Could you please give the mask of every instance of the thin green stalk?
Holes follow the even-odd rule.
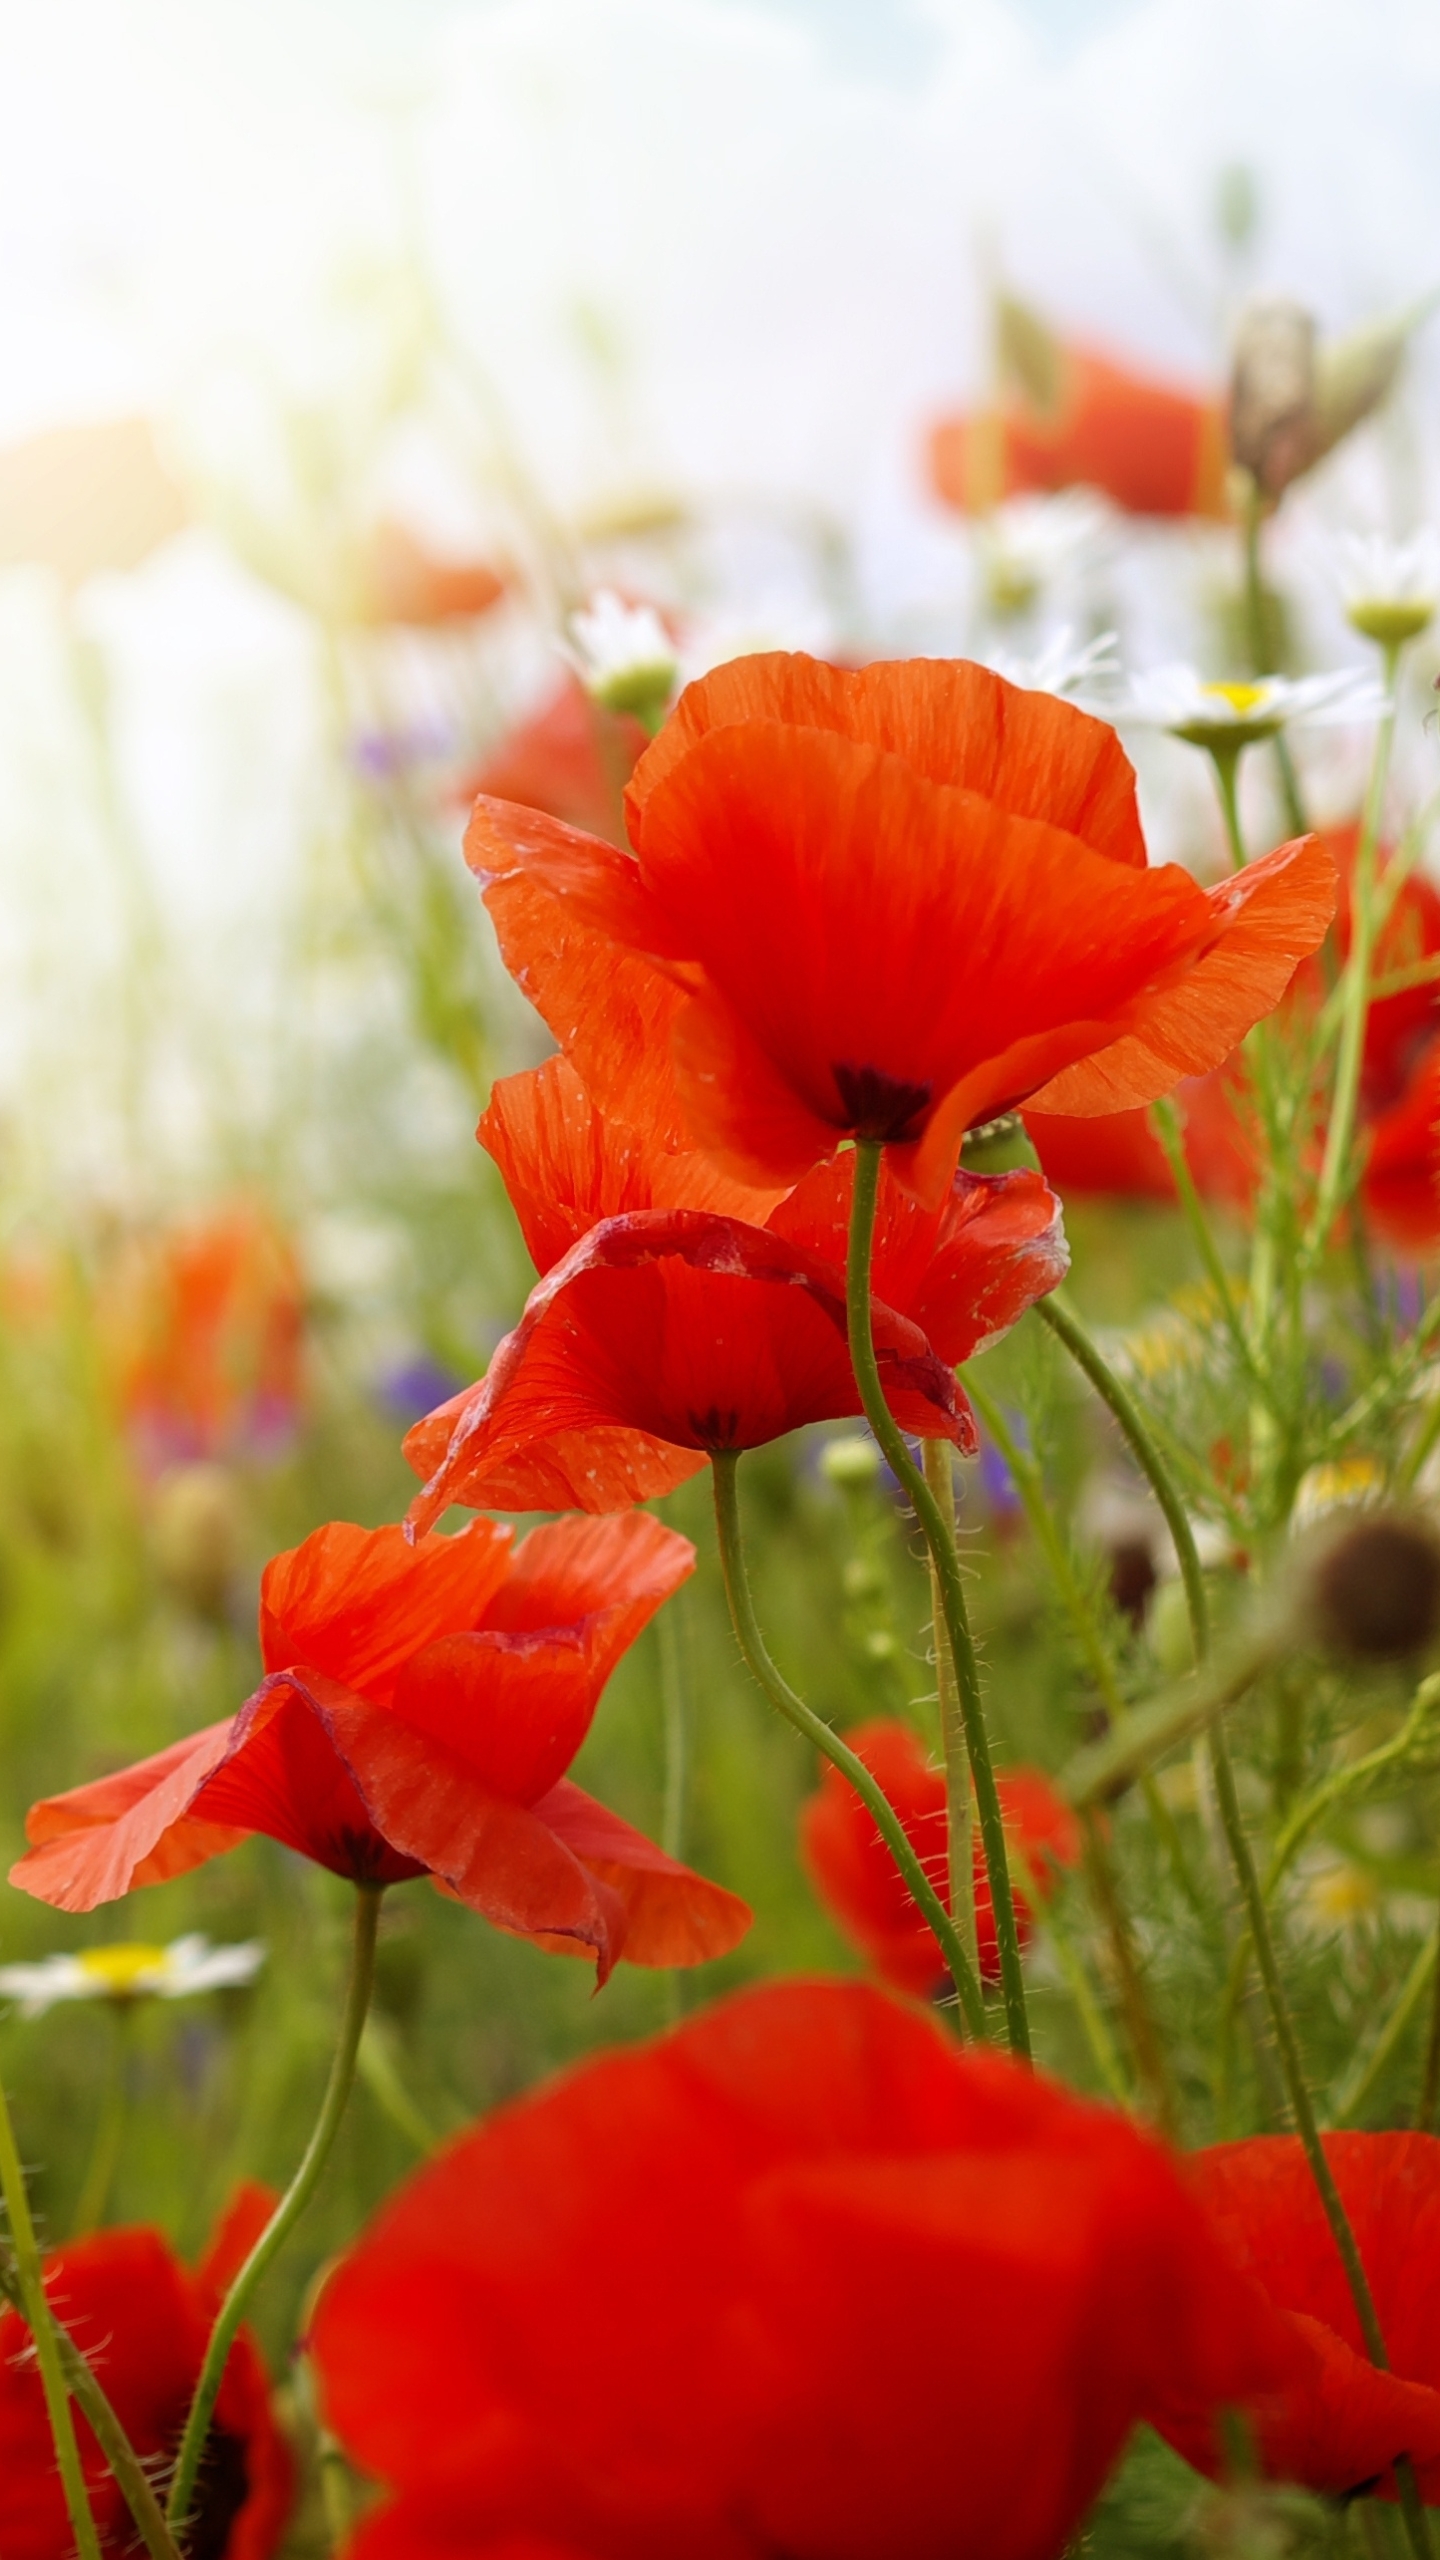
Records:
[[[151,2560],[181,2560],[151,2481],[89,2363],[61,2322],[53,2321],[61,2369],[68,2392],[86,2420],[122,2494]],[[23,2297],[14,2267],[0,2264],[0,2294],[25,2317]]]
[[[1202,1662],[1210,1647],[1208,1596],[1193,1533],[1184,1505],[1135,1402],[1069,1304],[1054,1292],[1036,1302],[1036,1312],[1058,1337],[1112,1413],[1154,1493],[1173,1539],[1184,1587],[1197,1662]]]
[[[946,1784],[949,1905],[965,1942],[967,1954],[978,1975],[978,1930],[974,1888],[972,1779],[959,1688],[945,1624],[943,1596],[934,1559],[927,1551],[931,1603],[932,1639]],[[953,1542],[955,1524],[953,1456],[949,1442],[929,1438],[921,1445],[925,1477]]]
[[[1305,1259],[1312,1262],[1323,1249],[1339,1207],[1355,1131],[1376,930],[1375,870],[1383,806],[1395,726],[1394,688],[1400,650],[1391,645],[1383,654],[1388,705],[1379,727],[1351,881],[1351,945],[1346,970],[1337,1058],[1325,1152],[1314,1211],[1304,1246]]]
[[[373,1985],[375,1952],[382,1887],[363,1883],[356,1888],[351,1968],[339,2037],[322,2104],[304,2156],[287,2191],[230,2286],[211,2333],[180,2447],[166,2513],[171,2532],[180,2539],[192,2502],[211,2419],[231,2347],[257,2285],[312,2196],[334,2145],[355,2075],[358,2052]]]
[[[72,2237],[80,2237],[98,2227],[104,2219],[122,2144],[127,2108],[127,2088],[130,2044],[129,2030],[135,2004],[129,2000],[111,2004],[109,2026],[111,2041],[107,2072],[90,2156],[73,2218]]]
[[[1245,741],[1234,743],[1211,743],[1209,748],[1222,808],[1228,848],[1233,871],[1244,870],[1247,858],[1238,806],[1238,768]]]
[[[1188,1165],[1179,1117],[1172,1099],[1164,1098],[1152,1106],[1152,1121],[1175,1180],[1180,1206],[1216,1297],[1239,1364],[1256,1391],[1265,1393],[1265,1384],[1256,1369],[1230,1281]]]
[[[1079,1750],[1061,1774],[1059,1785],[1076,1809],[1105,1800],[1129,1784],[1180,1741],[1204,1730],[1280,1659],[1290,1640],[1287,1623],[1262,1614],[1239,1638],[1201,1664],[1198,1670],[1128,1713],[1104,1738]]]
[[[44,2289],[42,2264],[29,2207],[26,2185],[7,2099],[0,2084],[0,2186],[10,2231],[21,2308],[32,2335],[66,2506],[79,2560],[100,2560],[99,2540],[87,2493],[61,2361],[56,2325]]]
[[[934,1563],[959,1690],[995,1928],[1008,2038],[1013,2053],[1026,2060],[1031,2052],[1023,1971],[1002,1815],[994,1774],[957,1547],[920,1469],[916,1467],[885,1398],[873,1343],[870,1286],[872,1248],[883,1148],[879,1140],[857,1140],[847,1268],[847,1312],[850,1355],[865,1414],[885,1458],[910,1499]]]
[[[1353,2060],[1350,2068],[1332,2090],[1327,2110],[1332,2124],[1338,2128],[1354,2120],[1390,2062],[1422,2000],[1436,1966],[1437,1940],[1433,1934],[1421,1949],[1395,2003],[1376,2036]]]
[[[1437,2104],[1440,2100],[1440,1967],[1436,1967],[1436,1990],[1432,2005],[1421,2083],[1415,2118],[1416,2129],[1425,2133],[1433,2130]],[[1432,1966],[1437,1952],[1437,1941],[1432,1940],[1429,1952]]]
[[[675,1593],[657,1619],[664,1732],[664,1768],[661,1844],[667,1855],[677,1860],[683,1859],[689,1778],[690,1711],[682,1636],[682,1606],[684,1591]]]
[[[1261,529],[1265,505],[1260,491],[1252,478],[1242,512],[1247,635],[1252,670],[1257,677],[1274,672],[1261,559]],[[1283,731],[1276,731],[1274,749],[1288,825],[1292,836],[1306,833],[1307,819],[1289,746]]]
[[[1130,2044],[1147,2101],[1146,2110],[1170,2141],[1178,2140],[1178,2108],[1163,2043],[1156,2024],[1130,1924],[1098,1811],[1090,1806],[1081,1813],[1086,1873],[1094,1903],[1104,1924]]]
[[[954,1980],[969,2029],[979,2039],[987,2034],[983,1997],[956,1926],[932,1884],[890,1802],[867,1767],[837,1733],[791,1689],[771,1657],[756,1618],[745,1561],[738,1500],[736,1451],[715,1451],[711,1455],[719,1556],[733,1626],[745,1664],[770,1703],[848,1780],[870,1812],[916,1904],[935,1935],[942,1957]]]
[[[1021,1448],[996,1398],[967,1370],[965,1388],[1014,1481],[1025,1514],[1080,1645],[1105,1712],[1112,1722],[1124,1720],[1127,1710],[1110,1653],[1047,1502],[1039,1469]]]

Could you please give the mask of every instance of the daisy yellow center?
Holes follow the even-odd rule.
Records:
[[[165,1969],[166,1953],[162,1947],[137,1943],[110,1946],[83,1952],[77,1960],[82,1970],[111,1996],[123,1997],[136,1991],[145,1978]]]
[[[1235,682],[1215,682],[1206,684],[1202,689],[1207,696],[1227,703],[1237,716],[1244,717],[1258,709],[1265,702],[1267,689],[1264,685]]]

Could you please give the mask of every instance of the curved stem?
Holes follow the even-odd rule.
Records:
[[[178,2548],[170,2534],[153,2485],[92,2368],[62,2323],[53,2321],[62,2374],[69,2394],[84,2416],[129,2509],[133,2521],[152,2560],[181,2560]],[[15,2269],[0,2264],[0,2293],[24,2317],[24,2303]]]
[[[978,1975],[978,1932],[974,1890],[972,1780],[958,1683],[944,1618],[943,1598],[933,1557],[926,1552],[931,1596],[932,1637],[946,1785],[949,1904],[965,1943],[967,1954]],[[923,1472],[952,1538],[954,1531],[954,1487],[952,1447],[944,1440],[928,1439],[922,1445]]]
[[[957,1549],[921,1470],[916,1466],[886,1401],[874,1348],[871,1318],[870,1272],[882,1150],[879,1140],[857,1139],[847,1270],[847,1312],[850,1355],[864,1411],[884,1456],[913,1505],[933,1561],[956,1678],[972,1772],[995,1929],[1008,2037],[1012,2052],[1027,2060],[1031,2051],[1025,1989],[1006,1844]]]
[[[362,1883],[356,1889],[352,1961],[340,2034],[321,2108],[302,2161],[283,2198],[230,2286],[211,2333],[179,2451],[166,2513],[171,2532],[179,2537],[193,2499],[202,2454],[229,2353],[256,2286],[311,2198],[333,2146],[354,2079],[359,2046],[373,1984],[375,1949],[382,1887]]]
[[[1203,1661],[1210,1647],[1209,1604],[1194,1536],[1184,1505],[1133,1398],[1110,1367],[1074,1311],[1053,1292],[1036,1302],[1035,1311],[1059,1338],[1113,1414],[1157,1500],[1174,1542],[1186,1598],[1197,1663]]]
[[[63,2376],[56,2327],[44,2288],[42,2264],[30,2211],[24,2175],[7,2099],[0,2085],[0,2185],[10,2229],[19,2299],[32,2337],[67,2510],[79,2560],[101,2560],[98,2535],[88,2499],[67,2389]]]
[[[791,1689],[769,1654],[755,1614],[745,1562],[737,1492],[737,1452],[719,1450],[711,1455],[719,1554],[732,1623],[747,1668],[773,1706],[846,1778],[869,1810],[917,1906],[934,1933],[945,1964],[953,1978],[971,2032],[982,2039],[987,2031],[980,1986],[955,1924],[925,1872],[897,1814],[870,1771],[843,1739]]]
[[[1326,1146],[1314,1212],[1305,1241],[1305,1258],[1310,1261],[1323,1250],[1339,1204],[1353,1139],[1357,1111],[1376,932],[1375,867],[1391,749],[1395,730],[1394,686],[1400,652],[1393,645],[1385,650],[1384,674],[1389,706],[1379,727],[1351,882],[1351,944],[1342,999],[1340,1032]]]
[[[129,2000],[113,2005],[110,2021],[111,2051],[92,2149],[73,2219],[72,2239],[94,2230],[104,2219],[122,2143],[126,2117],[130,2027],[134,2004]]]

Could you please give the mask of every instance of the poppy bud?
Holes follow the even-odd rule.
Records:
[[[1231,384],[1230,433],[1232,456],[1237,467],[1248,473],[1262,495],[1274,500],[1313,459],[1316,387],[1315,324],[1310,314],[1297,304],[1277,299],[1254,303],[1242,316],[1235,346]]]
[[[854,1434],[828,1441],[821,1453],[819,1463],[822,1472],[829,1482],[845,1493],[860,1492],[875,1482],[879,1472],[880,1456],[877,1444],[865,1434]]]
[[[154,1490],[151,1528],[152,1550],[160,1575],[171,1591],[201,1618],[223,1619],[245,1545],[243,1507],[239,1484],[230,1470],[217,1462],[199,1461],[167,1469]]]
[[[1400,1661],[1426,1651],[1440,1627],[1440,1543],[1427,1523],[1393,1514],[1356,1520],[1322,1548],[1312,1566],[1309,1599],[1319,1639],[1334,1650],[1364,1662]]]

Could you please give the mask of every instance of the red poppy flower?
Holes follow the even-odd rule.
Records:
[[[594,701],[576,675],[568,672],[537,710],[515,724],[456,788],[455,799],[467,807],[478,792],[530,808],[607,839],[621,839],[623,790],[647,742],[646,732],[635,718],[610,712]]]
[[[944,1977],[933,1933],[919,1913],[865,1805],[840,1772],[828,1766],[799,1817],[802,1854],[816,1891],[848,1937],[892,1988],[926,1997],[940,1989]],[[894,1719],[876,1719],[851,1730],[846,1738],[887,1795],[943,1901],[949,1906],[946,1793],[943,1773],[933,1765],[913,1731]],[[1000,1774],[997,1783],[1007,1834],[1021,1879],[1029,1873],[1039,1894],[1045,1891],[1047,1868],[1075,1865],[1081,1850],[1076,1818],[1040,1771],[1018,1767]],[[999,1980],[998,1948],[983,1856],[977,1833],[973,1863],[979,1965],[985,1980]],[[1033,1912],[1022,1881],[1015,1898],[1022,1945],[1033,1931]]]
[[[236,1715],[129,1768],[33,1806],[26,1825],[31,1847],[10,1880],[58,1908],[86,1911],[139,1885],[168,1880],[260,1830],[355,1882],[394,1883],[427,1872],[497,1926],[562,1951],[593,1953],[602,1981],[618,1958],[665,1967],[700,1961],[733,1947],[750,1922],[745,1904],[676,1863],[564,1778],[612,1669],[663,1601],[693,1569],[694,1549],[650,1516],[599,1523],[562,1522],[537,1529],[510,1555],[511,1531],[488,1520],[411,1544],[401,1529],[331,1524],[270,1563],[262,1580],[260,1642],[268,1676]]]
[[[322,2297],[313,2341],[329,2419],[357,2464],[385,2482],[394,2501],[361,2529],[355,2560],[395,2560],[529,2533],[611,2560],[755,2560],[779,2552],[805,2560],[1053,2560],[1084,2513],[1137,2417],[1231,2400],[1269,2377],[1274,2338],[1235,2320],[1237,2284],[1168,2156],[1131,2123],[994,2054],[960,2050],[927,2019],[865,1985],[781,1982],[729,1999],[658,2043],[604,2056],[488,2120],[410,2183],[341,2266]],[[556,2388],[557,2340],[584,2339],[584,2388]]]
[[[488,612],[506,592],[507,577],[486,559],[436,556],[407,526],[389,519],[380,523],[371,536],[362,568],[359,619],[368,623],[427,627],[461,619],[474,619]]]
[[[277,2202],[266,2189],[242,2188],[198,2268],[186,2269],[158,2230],[140,2227],[109,2230],[54,2251],[45,2261],[45,2289],[56,2313],[88,2358],[135,2450],[147,2467],[164,2464],[177,2450],[210,2330],[225,2288]],[[187,2549],[200,2560],[266,2560],[279,2543],[293,2501],[294,2471],[288,2447],[274,2419],[265,2371],[251,2333],[242,2328],[226,2366],[187,2535]],[[43,2392],[25,2324],[18,2312],[0,2313],[0,2545],[8,2560],[69,2560],[73,2541],[54,2456]],[[115,2560],[136,2550],[137,2538],[128,2510],[84,2419],[76,2413],[77,2438],[102,2552]]]
[[[1253,2414],[1259,2454],[1267,2474],[1337,2498],[1374,2486],[1387,2498],[1395,2495],[1391,2464],[1408,2454],[1426,2503],[1440,2502],[1440,2139],[1408,2133],[1334,2133],[1324,2136],[1325,2150],[1361,2252],[1392,2369],[1384,2373],[1369,2361],[1343,2266],[1297,2136],[1265,2136],[1207,2148],[1189,2162],[1194,2185],[1235,2260],[1292,2333],[1291,2370],[1283,2390],[1255,2404]],[[1210,2431],[1192,2426],[1164,2430],[1199,2468],[1217,2469],[1217,2449]]]
[[[406,1452],[426,1483],[410,1519],[426,1527],[450,1504],[611,1510],[670,1488],[697,1470],[709,1449],[754,1447],[804,1423],[861,1411],[846,1340],[844,1258],[854,1158],[817,1171],[782,1200],[740,1189],[700,1153],[670,1154],[634,1131],[603,1121],[573,1068],[562,1059],[498,1085],[479,1132],[499,1165],[542,1279],[481,1382],[426,1417],[407,1437]],[[973,1421],[951,1371],[1062,1277],[1067,1262],[1054,1198],[1028,1173],[986,1181],[959,1173],[938,1210],[923,1210],[887,1177],[877,1224],[875,1330],[882,1370],[901,1426],[974,1447]],[[764,1228],[718,1209],[729,1202],[770,1219]]]
[[[964,1127],[1032,1095],[1047,1109],[1086,1113],[1141,1103],[1217,1063],[1283,992],[1299,959],[1320,942],[1334,903],[1333,864],[1308,840],[1284,848],[1206,893],[1179,867],[1147,868],[1130,767],[1112,730],[1073,707],[961,662],[922,661],[845,671],[797,655],[738,659],[691,686],[636,769],[626,800],[633,854],[485,798],[476,803],[466,854],[484,878],[507,964],[557,1032],[603,1112],[674,1142],[677,1125],[742,1181],[792,1182],[854,1134],[888,1141],[902,1181],[933,1206],[945,1193]]]
[[[1054,492],[1080,484],[1100,490],[1128,513],[1170,518],[1223,516],[1228,445],[1225,413],[1220,401],[1132,371],[1093,347],[1049,337],[1048,401],[1015,382],[1002,406],[939,420],[930,433],[928,459],[931,485],[942,500],[966,514],[980,512],[1013,495]]]
[[[1399,1250],[1423,1250],[1440,1239],[1440,999],[1434,984],[1421,984],[1372,1001],[1367,1013],[1360,1094],[1361,1123],[1368,1147],[1362,1193],[1367,1220],[1379,1236]],[[1026,1126],[1048,1177],[1070,1195],[1175,1197],[1169,1164],[1142,1111],[1130,1111],[1084,1121],[1025,1111]],[[1187,1163],[1199,1193],[1239,1209],[1251,1208],[1260,1177],[1259,1139],[1243,1059],[1235,1056],[1209,1075],[1181,1086]],[[1378,981],[1440,954],[1440,896],[1428,881],[1413,875],[1401,887],[1377,944],[1372,971]],[[1335,860],[1340,886],[1334,934],[1341,959],[1349,955],[1351,932],[1351,886],[1358,830],[1354,825],[1322,833],[1316,840]],[[1328,993],[1317,964],[1308,961],[1297,971],[1286,1006],[1313,1014]]]
[[[135,1249],[116,1277],[104,1314],[124,1419],[143,1463],[153,1468],[194,1459],[273,1454],[295,1428],[303,1399],[304,1286],[294,1249],[265,1213],[241,1204],[206,1221]]]

